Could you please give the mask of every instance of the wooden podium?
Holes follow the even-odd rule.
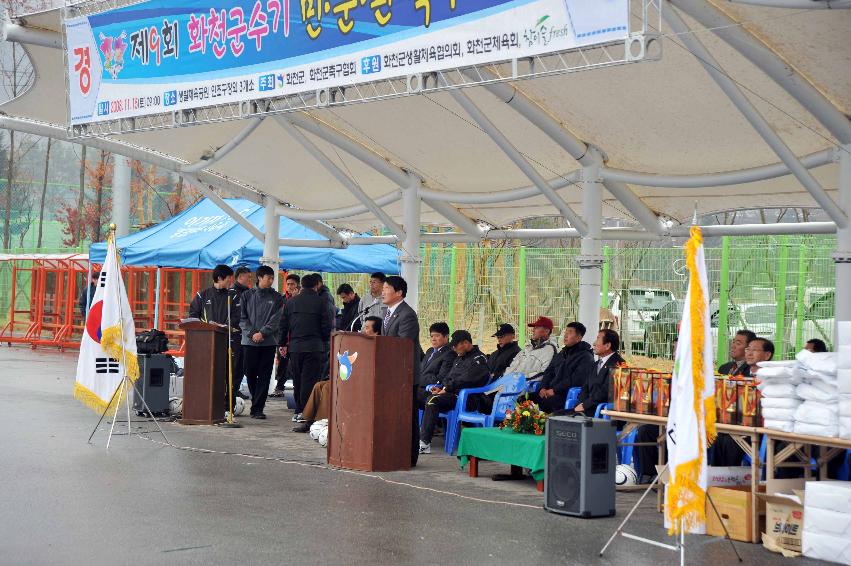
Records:
[[[393,471],[409,469],[411,464],[411,440],[413,393],[413,343],[407,339],[392,337],[372,337],[357,333],[336,332],[332,335],[331,354],[331,412],[329,421],[327,457],[330,465],[348,469],[367,471]],[[342,373],[339,357],[350,358],[357,357]]]
[[[228,336],[225,328],[218,325],[197,321],[181,324],[180,328],[185,331],[184,385],[183,410],[180,424],[199,425],[210,425],[224,422],[225,404],[225,387],[228,366],[227,345]]]

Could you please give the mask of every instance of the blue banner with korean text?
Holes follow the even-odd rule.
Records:
[[[292,94],[532,56],[624,39],[628,36],[629,0],[395,0],[148,0],[101,13],[65,19],[70,124],[75,125]]]

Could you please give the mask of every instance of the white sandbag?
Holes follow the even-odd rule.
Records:
[[[851,565],[851,539],[841,536],[834,536],[827,534],[819,533],[807,530],[805,521],[805,528],[802,534],[802,553],[807,557],[842,564]]]
[[[772,360],[770,361],[762,361],[757,363],[757,366],[761,368],[765,368],[772,367],[770,368],[798,367],[800,363],[796,360]]]
[[[822,481],[808,481],[805,485],[805,511],[811,509],[820,509],[848,514],[851,513],[851,482],[836,480],[826,480]],[[808,522],[805,528],[809,526]]]
[[[761,383],[757,386],[764,397],[797,397],[796,389],[796,385],[791,383]]]
[[[807,350],[803,350],[796,355],[796,359],[803,365],[806,370],[835,375],[837,370],[837,356],[835,352],[818,353],[810,352]]]
[[[835,402],[838,398],[838,388],[828,386],[818,382],[810,383],[802,383],[796,387],[796,394],[802,399],[823,402]]]
[[[851,418],[851,395],[839,395],[839,412],[840,416],[847,417]]]
[[[764,408],[762,412],[764,418],[774,420],[786,420],[791,421],[795,420],[796,411],[800,409],[788,408],[772,408]]]
[[[794,411],[794,418],[796,422],[801,422],[825,426],[838,426],[838,403],[824,403],[816,401],[805,401]]]
[[[790,433],[794,431],[794,422],[787,420],[775,420],[764,418],[764,427],[767,428],[784,432],[790,432]]]
[[[765,381],[765,380],[772,381],[776,379],[786,379],[794,381],[799,381],[804,375],[804,373],[796,367],[781,366],[783,367],[758,367],[757,374],[759,379]]]
[[[828,437],[838,437],[838,425],[836,424],[829,426],[808,423],[797,421],[794,425],[794,432],[797,434]]]
[[[851,395],[851,369],[839,369],[837,377],[837,382],[836,384],[839,390],[840,394],[847,394]]]
[[[844,439],[851,440],[851,417],[840,416],[839,421],[839,436]]]
[[[781,397],[762,397],[760,400],[762,408],[775,408],[796,409],[802,402],[802,400],[797,398]]]
[[[831,374],[809,370],[811,371],[804,372],[802,381],[819,382],[832,386],[836,386],[838,382],[838,374]]]
[[[769,381],[773,383],[779,381],[789,381],[793,383],[800,383],[806,373],[798,368],[782,367],[769,367],[767,368],[757,368],[756,374],[760,381]]]

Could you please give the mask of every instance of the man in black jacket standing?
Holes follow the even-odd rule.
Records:
[[[354,290],[351,285],[347,283],[342,283],[337,290],[337,294],[340,298],[343,304],[341,313],[340,322],[338,330],[345,331],[351,331],[356,332],[360,330],[362,324],[355,324],[353,329],[353,324],[358,318],[359,313],[358,309],[360,302],[360,298]]]
[[[568,391],[570,388],[583,386],[594,369],[594,356],[591,345],[582,340],[587,328],[579,322],[570,322],[565,329],[563,338],[564,348],[554,358],[544,373],[539,391],[534,395],[530,396],[539,406],[541,410],[550,413],[554,411],[564,409]]]
[[[234,273],[234,282],[231,288],[232,302],[237,310],[238,318],[233,319],[233,325],[239,329],[234,337],[233,344],[233,393],[234,401],[237,396],[247,399],[248,397],[238,391],[244,377],[244,357],[241,342],[241,329],[239,321],[239,317],[241,317],[241,301],[244,294],[251,289],[252,271],[244,265],[237,267]]]
[[[301,415],[316,382],[320,380],[325,348],[325,339],[329,337],[333,327],[333,313],[328,307],[328,300],[318,293],[321,281],[315,273],[302,277],[300,294],[286,302],[280,325],[280,336],[289,336],[288,354],[290,358],[290,370],[293,378],[296,407],[295,422],[301,422]]]
[[[79,309],[84,321],[87,315],[87,307],[90,308],[101,275],[99,271],[92,271],[89,284],[81,293],[78,299],[78,305]]]
[[[574,413],[579,413],[593,417],[598,405],[607,403],[609,399],[609,371],[625,361],[618,353],[619,343],[619,336],[614,330],[604,329],[599,332],[593,346],[594,352],[597,356],[597,360],[582,389],[579,396],[579,403],[574,409]]]
[[[493,337],[497,337],[497,349],[488,356],[488,363],[493,379],[501,378],[514,358],[521,350],[520,346],[515,339],[516,335],[515,329],[511,324],[503,323],[499,327]]]
[[[439,413],[451,410],[455,407],[459,393],[462,389],[483,386],[488,382],[490,375],[486,356],[472,342],[472,338],[469,332],[465,330],[458,330],[453,333],[449,345],[455,352],[456,358],[451,369],[441,382],[431,388],[430,395],[425,405],[420,433],[419,454],[431,454],[431,442]]]
[[[266,419],[264,411],[273,369],[275,354],[279,341],[279,326],[284,304],[283,296],[273,288],[275,274],[271,267],[263,265],[256,270],[257,286],[243,294],[241,324],[245,374],[252,397],[251,418]]]
[[[205,322],[217,324],[226,327],[229,321],[228,316],[228,299],[230,295],[230,330],[231,346],[233,353],[231,360],[234,382],[234,390],[238,388],[237,379],[242,380],[242,364],[237,352],[241,352],[240,344],[241,336],[239,329],[241,314],[241,302],[229,288],[233,283],[234,271],[227,265],[217,265],[212,271],[213,285],[201,291],[197,292],[190,305],[189,317],[199,319]],[[226,376],[225,387],[225,395],[228,396],[228,385]],[[234,397],[226,406],[230,407],[235,398],[235,390]]]

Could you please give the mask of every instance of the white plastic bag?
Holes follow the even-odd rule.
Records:
[[[836,375],[837,369],[837,356],[835,352],[816,353],[803,350],[796,355],[796,359],[803,365],[806,370],[832,375]]]
[[[789,383],[761,383],[757,386],[764,397],[777,397],[792,398],[797,397],[796,388],[795,384]]]
[[[762,412],[764,419],[794,421],[797,410],[801,410],[799,406],[797,409],[791,408],[775,408],[767,407],[769,408],[764,408]]]
[[[762,397],[760,400],[762,408],[775,408],[796,409],[802,402],[802,400],[797,398],[769,397]]]
[[[805,400],[824,402],[836,402],[838,398],[838,388],[829,386],[818,380],[812,383],[803,383],[797,386],[796,392],[799,397]]]
[[[794,424],[794,432],[797,434],[828,437],[838,437],[838,424],[834,424],[829,426],[813,424],[799,421]]]
[[[784,432],[794,432],[794,422],[787,420],[774,420],[765,418],[764,421],[764,427],[767,428]]]
[[[832,426],[836,427],[838,424],[838,403],[824,403],[817,401],[806,401],[794,411],[794,417],[797,422],[826,426]]]

